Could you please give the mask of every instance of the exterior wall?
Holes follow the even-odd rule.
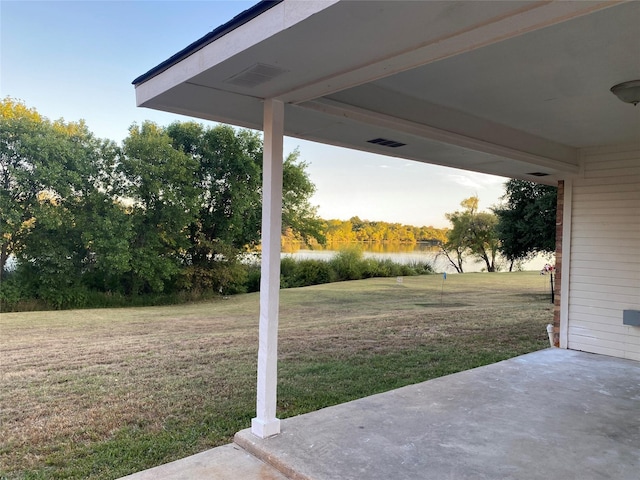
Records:
[[[569,270],[562,273],[569,275],[567,348],[619,357],[640,360],[640,327],[627,326],[622,324],[623,309],[640,309],[640,145],[622,147],[590,149],[582,152],[584,174],[572,181],[570,261]]]

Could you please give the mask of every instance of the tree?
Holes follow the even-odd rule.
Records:
[[[440,246],[440,252],[455,269],[459,273],[464,273],[463,263],[467,248],[466,242],[463,229],[455,229],[455,227],[447,232],[447,240]],[[454,220],[448,219],[453,223],[454,223]]]
[[[4,270],[8,257],[19,252],[21,245],[21,239],[32,225],[33,211],[39,193],[49,187],[55,171],[49,160],[48,150],[42,147],[53,133],[50,124],[33,109],[29,109],[22,103],[7,97],[0,104],[0,268],[0,275]]]
[[[479,198],[475,196],[465,199],[460,203],[464,210],[446,214],[446,218],[451,222],[452,227],[447,233],[447,240],[442,246],[441,251],[458,273],[463,273],[463,259],[466,254],[470,254],[485,262],[487,272],[494,272],[496,268],[496,258],[499,246],[499,242],[496,232],[497,219],[494,214],[486,212],[478,212]]]
[[[496,272],[496,259],[499,249],[499,241],[497,236],[496,227],[498,221],[495,214],[487,212],[479,212],[473,216],[471,224],[471,240],[470,249],[473,255],[485,262],[486,267],[488,272]]]
[[[296,149],[288,155],[283,164],[283,194],[282,219],[283,233],[289,229],[304,241],[308,243],[312,238],[322,245],[327,241],[323,232],[323,221],[317,216],[317,207],[311,205],[310,198],[315,192],[315,186],[311,181],[306,171],[308,164],[299,160],[300,152]]]
[[[195,122],[177,123],[168,126],[167,133],[171,138],[174,147],[188,155],[197,162],[196,175],[196,185],[200,192],[199,212],[195,221],[189,226],[188,235],[189,242],[182,279],[184,288],[225,290],[232,288],[233,278],[241,274],[237,264],[238,254],[244,250],[253,248],[259,243],[261,230],[262,160],[263,143],[258,133],[222,125],[208,129]],[[283,232],[292,237],[305,239],[314,238],[323,243],[322,223],[309,201],[315,189],[306,172],[307,163],[299,161],[299,153],[296,149],[283,162]]]
[[[83,249],[82,262],[83,285],[90,290],[125,293],[122,277],[125,273],[130,271],[131,259],[137,253],[131,250],[132,239],[134,235],[133,220],[130,210],[121,202],[116,200],[107,192],[96,189],[91,194],[77,199],[73,204],[68,207],[73,215],[72,220],[74,226],[80,233],[79,242]]]
[[[0,155],[0,175],[2,186],[0,190],[2,244],[1,267],[5,266],[8,256],[14,254],[18,262],[18,270],[24,289],[56,306],[62,306],[70,296],[70,290],[82,289],[87,273],[108,272],[118,274],[126,268],[127,250],[126,216],[120,207],[111,199],[111,175],[118,150],[113,143],[95,138],[83,122],[50,121],[22,104],[6,98],[1,104]]]
[[[120,160],[119,170],[123,184],[120,194],[131,202],[130,213],[133,231],[130,247],[131,251],[128,292],[132,294],[164,291],[167,282],[176,277],[181,267],[181,253],[188,248],[187,230],[198,216],[199,191],[196,187],[196,177],[197,163],[191,156],[173,148],[171,139],[164,129],[151,122],[144,122],[141,126],[133,125],[123,145],[123,154]]]
[[[180,288],[191,290],[205,290],[228,291],[231,286],[241,280],[243,270],[239,267],[238,254],[245,249],[254,247],[260,241],[262,143],[258,134],[247,130],[235,131],[232,127],[222,125],[207,129],[197,122],[175,122],[166,129],[174,148],[189,156],[195,163],[195,183],[198,193],[197,215],[188,227],[186,236],[188,244],[185,250],[184,264],[180,277]]]
[[[43,299],[52,306],[82,305],[81,299],[88,291],[117,292],[133,295],[182,289],[199,290],[229,290],[233,284],[241,283],[246,272],[238,257],[243,250],[257,246],[260,240],[262,168],[262,140],[258,133],[224,126],[206,128],[194,122],[173,124],[167,129],[150,122],[132,126],[121,148],[113,142],[95,138],[83,122],[50,121],[19,102],[8,98],[0,102],[0,264],[2,271],[11,254],[17,259],[17,270],[11,278],[11,291],[28,292],[26,296]],[[322,239],[322,223],[309,201],[315,189],[296,150],[284,160],[283,224],[292,234]]]
[[[326,234],[328,243],[345,243],[357,240],[351,221],[337,220],[334,219],[326,221]]]
[[[553,186],[542,185],[527,181],[511,179],[505,183],[506,192],[502,198],[506,202],[493,210],[499,220],[496,229],[501,245],[500,250],[513,266],[514,261],[526,259],[538,253],[550,253],[555,251],[555,244],[557,188]]]

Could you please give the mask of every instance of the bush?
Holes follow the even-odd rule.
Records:
[[[356,280],[364,278],[364,273],[371,270],[367,268],[367,263],[363,258],[363,254],[361,249],[357,247],[349,247],[339,251],[338,253],[329,263],[332,273],[332,281]]]
[[[39,298],[55,309],[66,309],[83,308],[87,306],[88,289],[80,285],[75,285],[62,285],[58,288],[52,285],[42,285],[39,290],[38,294]]]
[[[321,260],[307,259],[297,260],[291,257],[284,257],[281,261],[281,288],[290,288],[306,286],[327,283],[331,282],[331,270],[328,263]]]
[[[261,272],[261,268],[259,264],[252,264],[247,266],[246,292],[258,292],[260,289]]]
[[[224,295],[242,293],[246,292],[248,265],[242,263],[236,260],[229,260],[223,258],[212,261],[205,265],[190,265],[183,268],[179,275],[178,281],[175,289],[179,292],[187,292],[197,295],[206,295],[213,292]]]
[[[419,262],[408,265],[396,263],[389,259],[382,259],[364,258],[362,251],[358,248],[351,247],[341,251],[329,261],[313,259],[304,259],[298,260],[290,256],[286,256],[281,259],[280,270],[280,288],[294,288],[333,282],[378,277],[410,276],[434,273],[433,268],[429,263]],[[259,291],[260,283],[260,265],[253,264],[248,266],[246,291],[251,292]]]
[[[0,311],[12,311],[18,303],[28,297],[21,287],[14,274],[6,274],[4,278],[0,279]]]
[[[173,285],[162,292],[148,292],[135,295],[126,295],[122,289],[97,288],[80,284],[72,279],[53,285],[39,277],[36,270],[27,265],[18,267],[15,271],[5,273],[0,284],[0,311],[22,311],[77,308],[107,308],[177,304],[213,298],[217,296],[260,291],[261,266],[256,262],[226,261],[222,259],[211,263],[206,267],[184,266]],[[297,260],[289,255],[281,259],[281,288],[293,288],[340,281],[377,277],[409,276],[433,273],[433,269],[429,263],[417,263],[406,265],[395,263],[390,259],[365,258],[361,250],[354,246],[341,251],[329,261],[310,259]]]
[[[296,277],[296,281],[300,286],[307,285],[312,285],[328,283],[331,281],[331,270],[329,264],[325,261],[308,259],[310,260],[304,260],[299,262]]]
[[[285,256],[287,257],[282,258],[280,264],[280,288],[288,288],[295,287],[295,279],[297,268],[297,261],[289,256]]]
[[[409,273],[408,269],[404,268],[404,265],[393,262],[391,259],[386,258],[382,259],[371,260],[375,268],[371,277],[389,277],[407,275],[411,275],[414,273]]]
[[[407,269],[406,270],[411,273],[403,273],[403,275],[420,275],[431,274],[435,273],[433,266],[427,262],[413,262],[407,265],[402,265],[403,269]]]

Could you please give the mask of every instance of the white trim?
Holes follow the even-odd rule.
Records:
[[[562,238],[562,251],[560,305],[560,315],[559,338],[560,348],[568,348],[569,316],[569,299],[571,258],[572,208],[572,191],[573,187],[571,179],[567,178],[564,182],[563,215]]]
[[[263,198],[262,203],[262,251],[260,297],[259,341],[257,379],[256,418],[252,419],[251,432],[262,439],[280,433],[280,420],[276,418],[278,320],[280,277],[280,262],[282,211],[283,156],[284,106],[279,100],[267,99],[264,104]]]

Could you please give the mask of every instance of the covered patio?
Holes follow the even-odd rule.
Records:
[[[560,349],[547,349],[483,367],[447,376],[284,420],[281,435],[261,440],[247,430],[238,433],[233,444],[130,476],[126,480],[177,479],[316,480],[511,479],[596,479],[636,480],[640,469],[640,369],[635,361]]]
[[[640,358],[640,109],[622,102],[609,90],[617,84],[629,86],[630,102],[640,101],[640,2],[468,1],[284,1],[262,1],[134,80],[138,105],[264,131],[261,300],[256,411],[251,430],[239,433],[237,442],[261,458],[278,465],[292,478],[637,478],[640,405],[637,362]],[[311,414],[281,423],[277,416],[277,361],[283,142],[284,135],[370,152],[558,186],[556,302],[553,335],[559,349],[539,353]],[[576,350],[615,357],[597,357]]]

